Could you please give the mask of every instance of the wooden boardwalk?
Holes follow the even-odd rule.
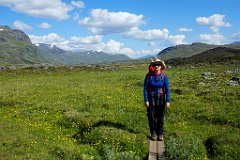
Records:
[[[150,140],[149,143],[149,151],[148,160],[165,160],[165,146],[164,141],[156,141]]]

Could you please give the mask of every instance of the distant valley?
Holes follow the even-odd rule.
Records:
[[[16,29],[12,29],[8,26],[0,26],[0,66],[13,66],[24,65],[43,64],[62,65],[86,64],[109,63],[121,61],[131,60],[128,56],[121,54],[109,54],[104,52],[90,51],[86,51],[76,52],[66,51],[50,44],[38,43],[40,44],[33,44],[28,36],[22,31]]]
[[[0,66],[13,66],[32,65],[37,64],[66,65],[89,64],[104,64],[116,62],[137,63],[149,63],[151,57],[139,59],[134,60],[123,54],[109,54],[104,52],[90,51],[82,51],[76,52],[68,51],[61,49],[56,46],[50,44],[40,43],[36,44],[32,44],[30,39],[23,31],[11,28],[7,26],[0,26]],[[213,45],[202,43],[197,42],[190,44],[184,44],[168,47],[159,52],[156,56],[165,61],[169,64],[173,64],[180,65],[178,64],[215,63],[235,63],[239,64],[240,58],[240,42],[234,42],[230,44],[220,45]]]
[[[44,57],[47,61],[47,63],[54,64],[73,64],[71,65],[78,64],[91,64],[106,63],[110,63],[120,61],[125,61],[131,59],[125,55],[121,54],[109,54],[104,52],[90,51],[75,52],[67,51],[61,49],[53,45],[52,45],[41,43],[38,44],[36,44],[38,54],[39,54]]]

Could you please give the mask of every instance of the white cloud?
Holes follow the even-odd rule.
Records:
[[[155,54],[155,56],[157,52],[158,53],[162,50],[160,49],[155,49],[151,50],[141,50],[140,53],[143,54]]]
[[[121,33],[125,32],[131,29],[131,28],[139,26],[140,24],[144,24],[143,15],[139,15],[131,14],[127,12],[110,12],[107,10],[97,9],[95,9],[90,12],[91,16],[89,17],[87,17],[79,21],[79,25],[88,27],[94,35],[95,34],[102,34]]]
[[[235,33],[231,36],[231,40],[232,39],[236,41],[240,41],[240,32],[236,33]]]
[[[84,2],[80,1],[71,1],[71,5],[72,5],[78,8],[84,8],[85,6]]]
[[[80,37],[74,36],[69,38],[71,39],[65,40],[57,45],[59,47],[66,50],[73,51],[83,51],[96,50],[96,47],[100,44],[102,43],[102,36],[97,35],[95,36]]]
[[[196,20],[197,24],[205,26],[209,26],[212,31],[217,34],[219,34],[219,28],[222,27],[230,27],[231,25],[230,23],[226,22],[225,21],[225,15],[218,14],[214,14],[209,17],[197,17]]]
[[[57,34],[55,33],[50,33],[50,34],[42,36],[29,35],[30,39],[31,39],[32,43],[44,43],[51,44],[55,45],[59,47],[59,45],[60,43],[65,41],[65,39]]]
[[[156,46],[156,43],[152,41],[150,41],[149,44],[149,46],[154,46],[152,47]]]
[[[149,41],[160,40],[169,41],[174,44],[182,44],[184,39],[185,39],[185,36],[181,35],[175,35],[177,36],[169,35],[169,31],[166,29],[161,30],[159,29],[155,29],[143,31],[139,29],[138,29],[141,24],[145,24],[143,15],[139,15],[131,14],[127,12],[109,12],[108,10],[96,9],[95,9],[91,11],[90,16],[83,19],[79,21],[79,25],[88,27],[94,35],[95,34],[100,34],[102,35],[114,33],[119,33],[126,37],[144,41]]]
[[[92,45],[102,43],[102,36],[97,35],[95,36],[80,37],[74,36],[67,40],[63,37],[58,35],[59,34],[53,33],[49,33],[51,34],[41,36],[31,35],[29,35],[30,39],[31,39],[32,43],[43,43],[52,44],[57,46],[61,48],[64,47],[68,48],[70,50],[75,50],[73,49],[80,50],[77,48],[82,48],[83,45]],[[86,49],[89,50],[91,49]]]
[[[222,44],[225,39],[226,38],[222,35],[218,34],[201,34],[200,37],[201,40],[206,43],[211,44],[216,44],[217,45]]]
[[[78,37],[74,36],[70,38],[71,43],[75,43],[88,44],[93,44],[100,43],[102,40],[102,36],[98,35],[94,36],[80,37]]]
[[[169,31],[167,29],[159,30],[161,29],[156,29],[144,31],[139,30],[137,27],[132,28],[130,31],[124,33],[125,36],[140,40],[146,40],[146,41],[150,40],[167,39],[168,37]]]
[[[42,23],[38,26],[43,29],[47,29],[51,28],[51,25],[45,22],[43,23]]]
[[[52,18],[60,20],[68,19],[69,17],[68,12],[73,9],[73,7],[64,3],[60,0],[1,0],[0,2],[0,6],[4,6],[8,7],[12,10],[16,12],[22,13],[35,17]]]
[[[183,35],[174,35],[176,36],[171,35],[168,37],[168,41],[169,41],[176,45],[181,44],[185,43],[184,42],[185,36]]]
[[[96,50],[99,51],[103,51],[107,53],[114,54],[124,54],[131,58],[136,59],[134,58],[139,58],[148,55],[155,55],[160,52],[160,49],[146,50],[142,50],[138,51],[132,50],[134,49],[124,47],[124,44],[116,41],[114,40],[109,40],[108,42],[104,43],[102,43],[96,47]]]
[[[134,28],[133,28],[129,31],[124,33],[124,36],[133,38],[138,40],[149,41],[160,40],[167,41],[174,44],[182,44],[185,38],[185,36],[183,35],[178,35],[172,36],[174,35],[169,35],[169,33],[168,29],[162,29],[164,30],[157,29],[142,31],[136,27]]]
[[[15,21],[13,24],[14,27],[20,30],[32,30],[33,28],[29,25],[20,21]]]
[[[147,56],[154,56],[158,54],[161,50],[162,49],[153,49],[151,50],[143,50],[137,51],[134,55],[134,57],[139,58],[144,56],[142,55]]]
[[[105,9],[95,9],[90,12],[90,16],[83,19],[79,20],[79,24],[80,26],[84,26],[90,29],[91,33],[98,35],[103,35],[117,33],[122,35],[125,37],[143,41],[153,41],[160,40],[165,41],[172,44],[182,44],[186,36],[182,35],[169,35],[169,33],[168,29],[155,29],[143,31],[139,29],[139,25],[145,24],[143,15],[139,15],[131,14],[127,12],[111,12]]]
[[[178,31],[181,32],[192,32],[194,30],[190,28],[179,28]]]
[[[110,39],[112,40],[107,41],[109,42],[103,43],[97,47],[97,50],[101,50],[107,52],[107,53],[118,54],[123,54],[130,55],[134,53],[134,51],[133,50],[129,48],[125,48],[123,44],[114,40]]]
[[[79,14],[76,12],[74,12],[73,16],[73,20],[75,20],[75,21],[79,19]]]

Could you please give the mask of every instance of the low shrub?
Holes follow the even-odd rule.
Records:
[[[191,134],[175,133],[177,134],[173,134],[167,137],[166,142],[165,142],[167,147],[166,152],[167,150],[167,158],[170,160],[176,160],[174,159],[183,160],[192,160],[197,159],[202,160],[207,158],[206,155],[206,150],[204,145],[201,140],[196,136],[192,134]]]
[[[206,141],[205,140],[205,145],[207,149],[207,154],[210,159],[216,159],[214,160],[225,159],[232,159],[237,160],[239,157],[240,152],[240,148],[238,147],[236,147],[240,145],[240,139],[238,134],[236,134],[236,131],[230,131],[230,133],[223,132],[223,133],[213,136],[208,137]]]
[[[140,160],[140,157],[136,155],[137,154],[131,151],[117,152],[109,145],[103,145],[101,150],[101,154],[104,159],[105,160]]]

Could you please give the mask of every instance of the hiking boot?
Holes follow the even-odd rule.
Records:
[[[151,140],[157,140],[157,135],[155,131],[154,130],[151,134]]]
[[[161,141],[165,140],[164,139],[163,135],[162,134],[158,136],[158,140]]]

